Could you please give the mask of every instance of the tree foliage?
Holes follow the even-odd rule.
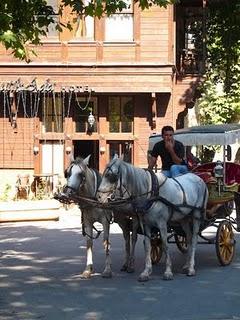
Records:
[[[73,14],[79,14],[100,17],[104,15],[110,15],[118,10],[121,11],[128,6],[129,1],[117,0],[107,0],[103,1],[97,0],[92,0],[87,2],[83,0],[62,0],[59,10],[56,12],[53,7],[49,5],[47,0],[0,0],[0,42],[8,49],[12,49],[13,55],[17,58],[24,60],[29,61],[28,49],[27,45],[29,44],[40,45],[42,37],[47,35],[48,30],[51,24],[55,22],[54,17],[57,13],[61,18],[64,8],[69,7]],[[172,4],[178,2],[178,0],[135,0],[139,5],[142,10],[146,9],[153,5],[156,5],[166,7],[168,4]],[[71,29],[70,22],[62,23],[60,19],[56,26],[56,30],[62,31],[64,27]]]
[[[221,123],[228,123],[240,120],[240,56],[240,0],[224,2],[222,5],[209,5],[209,14],[207,24],[207,52],[208,56],[207,65],[207,71],[201,88],[200,89],[202,93],[201,97],[197,102],[197,108],[199,112],[199,119],[202,124]]]

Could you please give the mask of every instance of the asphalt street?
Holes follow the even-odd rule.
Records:
[[[0,235],[0,320],[7,320],[44,319],[51,320],[174,320],[240,320],[240,236],[236,233],[236,254],[234,260],[230,266],[224,267],[219,266],[214,245],[204,244],[199,244],[197,249],[196,262],[197,275],[193,277],[188,277],[181,273],[181,268],[184,262],[183,254],[178,251],[175,244],[170,245],[171,253],[173,260],[174,280],[165,282],[162,278],[164,267],[163,262],[154,266],[150,282],[142,283],[136,281],[144,266],[143,237],[139,236],[136,253],[136,272],[131,274],[121,272],[120,268],[123,261],[123,240],[121,231],[115,223],[111,227],[111,249],[113,276],[110,280],[100,277],[104,264],[104,255],[101,237],[94,241],[94,252],[95,272],[91,279],[85,280],[80,277],[85,265],[85,238],[81,235],[80,211],[76,208],[67,211],[62,210],[59,221],[32,222],[22,223],[2,223]]]

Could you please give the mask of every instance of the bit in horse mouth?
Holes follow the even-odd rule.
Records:
[[[71,202],[71,201],[68,195],[67,195],[63,193],[59,193],[54,195],[54,199],[55,199],[61,202],[62,203],[66,204],[70,204]]]
[[[116,200],[116,198],[114,194],[111,194],[111,195],[107,197],[108,202],[111,202]]]

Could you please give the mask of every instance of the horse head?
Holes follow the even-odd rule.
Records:
[[[73,159],[67,169],[65,170],[64,175],[67,181],[67,182],[63,188],[63,191],[59,193],[56,197],[59,201],[65,202],[67,203],[71,201],[71,197],[78,195],[80,191],[84,188],[86,181],[86,174],[88,169],[89,159],[91,155],[90,155],[85,158],[86,159],[78,158],[75,160]]]
[[[102,180],[98,189],[97,193],[97,197],[98,201],[102,203],[106,203],[112,201],[114,201],[120,198],[121,199],[123,198],[126,190],[123,190],[124,187],[122,183],[122,169],[123,171],[122,163],[123,165],[122,157],[118,158],[118,154],[117,156],[116,154],[106,167],[103,173]]]

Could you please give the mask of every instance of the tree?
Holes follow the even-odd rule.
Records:
[[[240,23],[240,0],[226,1],[221,4],[209,4],[209,13],[207,23],[207,53],[208,57],[207,64],[207,70],[200,90],[202,94],[196,104],[199,114],[199,121],[204,124],[219,123],[228,123],[240,120],[239,116],[240,112],[240,31],[239,27]]]
[[[50,25],[54,23],[54,16],[59,15],[61,18],[65,7],[69,7],[73,14],[95,16],[99,18],[105,15],[110,15],[118,10],[121,11],[128,6],[129,1],[117,0],[107,0],[103,1],[97,0],[93,0],[86,2],[83,0],[62,0],[61,5],[57,11],[51,6],[47,4],[47,0],[0,0],[0,42],[8,49],[12,49],[13,55],[17,58],[29,62],[28,44],[39,45],[41,42],[41,37],[46,36]],[[156,5],[165,7],[169,4],[177,3],[179,0],[134,0],[139,3],[139,5],[142,10],[146,9],[153,5]],[[62,23],[60,19],[55,28],[61,32],[66,27],[71,29],[70,22]]]

